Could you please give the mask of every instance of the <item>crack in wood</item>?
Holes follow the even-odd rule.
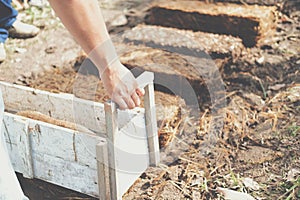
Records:
[[[74,157],[74,161],[76,161],[77,163],[78,159],[76,151],[76,147],[75,140],[76,135],[74,132],[73,137],[73,145]]]

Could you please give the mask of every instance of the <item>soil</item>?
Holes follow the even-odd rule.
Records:
[[[197,93],[200,100],[200,113],[196,113],[178,97],[173,96],[162,89],[157,92],[157,101],[164,107],[175,105],[172,117],[161,119],[159,128],[161,151],[161,164],[157,167],[151,167],[142,175],[122,198],[126,200],[137,199],[224,199],[223,195],[219,192],[218,187],[225,188],[249,194],[257,199],[300,199],[300,53],[300,9],[298,1],[286,0],[271,0],[265,1],[246,0],[230,2],[244,4],[275,5],[278,10],[278,19],[276,23],[276,36],[267,39],[261,47],[244,48],[240,56],[227,56],[218,67],[226,89],[226,106],[221,107],[218,111],[222,117],[223,128],[215,132],[218,139],[210,139],[210,134],[216,125],[213,120],[215,116],[208,92]],[[55,16],[49,7],[39,8],[31,7],[18,15],[25,21],[41,27],[41,32],[37,37],[25,40],[10,38],[6,44],[8,59],[0,65],[1,80],[52,91],[73,93],[76,66],[80,65],[79,57],[81,50]],[[130,29],[143,21],[149,2],[134,1],[126,4],[122,3],[108,4],[103,4],[105,10],[104,15],[124,15],[127,19],[127,24],[115,26],[116,22],[112,23],[115,18],[106,17],[111,35]],[[96,199],[38,180],[28,180],[17,174],[26,195],[32,200],[51,199]],[[89,80],[91,84],[98,85],[98,92],[92,93],[86,88],[80,88],[75,95],[85,98],[102,102],[108,99],[97,76],[93,75],[81,74],[85,80]],[[170,98],[164,98],[167,94]]]

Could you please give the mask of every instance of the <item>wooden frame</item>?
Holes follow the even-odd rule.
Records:
[[[114,103],[103,104],[80,99],[68,94],[57,94],[2,82],[0,82],[0,88],[2,92],[6,110],[14,112],[25,110],[31,110],[40,112],[61,120],[75,123],[84,128],[73,130],[6,112],[4,114],[3,128],[10,157],[15,170],[28,178],[36,178],[102,199],[121,199],[123,195],[141,174],[151,165],[157,165],[159,161],[159,152],[155,112],[153,83],[146,86],[145,105],[145,110],[140,108],[130,111],[120,111]]]

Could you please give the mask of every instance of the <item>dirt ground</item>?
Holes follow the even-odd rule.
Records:
[[[209,134],[214,128],[214,114],[208,92],[198,92],[198,97],[202,99],[200,105],[200,113],[194,114],[192,108],[171,96],[164,104],[164,91],[156,92],[161,104],[168,106],[176,104],[177,108],[172,118],[160,121],[161,164],[157,167],[151,167],[143,174],[123,197],[124,200],[139,199],[151,200],[158,199],[224,199],[220,188],[225,188],[249,194],[257,199],[300,199],[300,39],[300,6],[297,1],[279,0],[258,1],[254,0],[235,0],[230,2],[245,4],[276,5],[278,12],[278,20],[276,24],[276,33],[274,37],[268,39],[262,47],[244,48],[240,56],[224,58],[224,62],[220,62],[219,70],[226,89],[226,106],[221,107],[218,112],[222,113],[223,127],[216,133],[217,141],[209,146]],[[20,13],[20,17],[25,21],[35,24],[41,28],[41,33],[35,38],[23,40],[10,38],[6,45],[8,59],[0,65],[0,80],[47,90],[54,92],[73,92],[73,85],[77,67],[81,63],[78,57],[81,50],[55,16],[49,7],[40,8],[32,7]],[[111,36],[130,29],[143,21],[143,17],[149,2],[129,1],[117,1],[113,4],[105,1],[102,5]],[[25,193],[33,200],[50,199],[96,199],[91,197],[37,180],[31,180],[25,179],[18,175]],[[85,78],[99,85],[95,100],[102,102],[107,100],[108,96],[103,95],[103,89],[96,76],[88,74]],[[83,94],[89,93],[87,88],[83,88]]]

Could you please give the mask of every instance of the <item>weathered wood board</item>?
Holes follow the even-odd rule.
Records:
[[[6,138],[7,146],[14,169],[18,172],[22,173],[25,177],[32,178],[37,178],[43,180],[71,189],[87,194],[95,196],[98,196],[96,153],[95,148],[97,144],[105,141],[105,139],[97,136],[78,132],[73,130],[63,128],[42,122],[29,119],[9,113],[5,113],[4,118],[4,125],[3,129]]]
[[[86,132],[68,129],[44,122],[5,112],[3,127],[9,152],[15,171],[22,173],[25,177],[41,179],[58,185],[96,197],[103,197],[104,193],[107,188],[102,188],[104,180],[109,174],[101,174],[97,173],[99,169],[107,169],[102,171],[110,170],[111,166],[102,165],[97,157],[97,153],[104,156],[107,151],[107,146],[110,146],[115,156],[115,171],[117,190],[116,197],[121,197],[142,173],[146,170],[149,165],[148,133],[146,128],[145,115],[144,109],[138,109],[131,111],[118,111],[118,115],[117,122],[119,125],[118,133],[114,136],[114,140],[110,141],[106,131],[104,104],[78,99],[74,102],[74,96],[67,94],[57,94],[21,86],[1,82],[0,87],[3,92],[3,97],[5,104],[7,110],[17,112],[21,110],[33,110],[41,112],[63,120],[76,122],[92,130],[97,130],[102,136],[97,135],[90,131]],[[90,112],[94,112],[99,124],[86,123],[90,118]],[[79,114],[82,114],[79,119],[74,117],[74,103],[81,108]]]
[[[242,38],[244,45],[248,47],[251,47],[261,43],[264,39],[266,37],[272,36],[275,32],[275,26],[276,14],[275,16],[276,7],[261,6],[255,5],[248,5],[250,6],[225,3],[208,3],[197,1],[159,1],[150,9],[149,14],[146,19],[146,23],[150,24],[191,30],[196,31],[210,32],[212,33],[233,35]]]
[[[37,111],[44,114],[54,118],[71,122],[81,125],[85,127],[90,130],[100,134],[105,134],[105,120],[104,105],[101,103],[94,102],[77,98],[74,95],[65,93],[53,93],[28,87],[19,85],[12,84],[0,81],[0,88],[1,88],[5,105],[5,109],[14,112],[22,111],[27,110]],[[143,116],[145,110],[141,108],[136,108],[135,110],[121,111],[119,113],[119,120],[118,122],[121,127],[125,126],[133,117],[138,115]]]

